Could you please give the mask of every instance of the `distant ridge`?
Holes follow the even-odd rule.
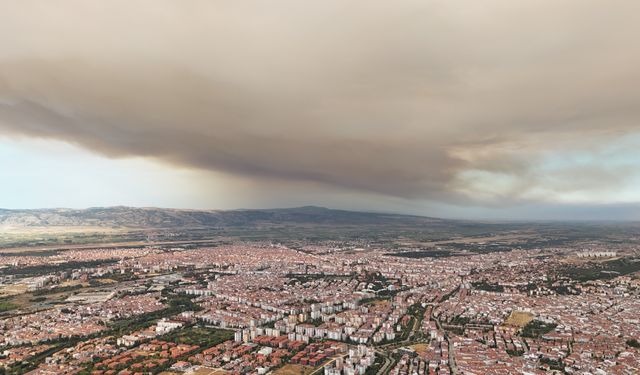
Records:
[[[223,210],[201,210],[154,208],[144,208],[117,206],[115,207],[97,207],[85,209],[69,209],[65,208],[47,209],[32,209],[18,210],[0,209],[0,226],[16,228],[41,227],[115,227],[148,229],[149,228],[240,227],[244,226],[248,227],[272,224],[356,225],[368,225],[401,224],[414,225],[444,223],[448,220],[427,217],[393,214],[340,210],[314,206],[308,206],[292,208]]]

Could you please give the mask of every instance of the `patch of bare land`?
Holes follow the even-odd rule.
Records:
[[[309,375],[314,372],[315,368],[313,367],[294,364],[287,364],[274,372],[274,375]]]
[[[119,233],[129,231],[129,228],[112,228],[101,226],[36,226],[32,227],[28,226],[4,225],[0,225],[0,230],[3,234],[12,234],[10,233],[21,234],[44,235],[66,233]]]
[[[4,247],[1,252],[10,252],[30,250],[41,248],[48,249],[61,246],[118,241],[126,239],[131,230],[124,228],[113,228],[88,226],[68,227],[62,226],[40,227],[20,227],[8,225],[0,226],[0,248]]]
[[[424,343],[419,343],[410,346],[418,355],[423,356],[427,354],[429,347],[429,345]]]
[[[0,286],[0,298],[5,297],[23,294],[27,291],[27,285],[25,284],[8,284],[10,285],[6,285]]]
[[[57,245],[44,246],[26,247],[15,247],[0,249],[0,254],[15,254],[27,252],[63,251],[66,250],[80,250],[118,248],[153,246],[181,245],[190,244],[197,244],[204,245],[221,241],[218,239],[207,239],[205,240],[179,241],[139,241],[119,242],[101,243],[99,242],[83,244]]]
[[[523,327],[531,321],[532,321],[534,317],[531,313],[519,311],[513,311],[510,315],[505,322],[505,325],[511,326],[515,326],[521,328]]]

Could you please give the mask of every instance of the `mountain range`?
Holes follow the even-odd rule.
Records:
[[[292,224],[301,225],[309,224],[318,225],[385,225],[389,224],[418,226],[423,225],[445,224],[448,220],[426,217],[394,214],[350,211],[311,206],[293,208],[271,209],[211,210],[198,210],[155,208],[118,207],[100,207],[81,209],[58,208],[54,209],[30,209],[18,210],[0,209],[0,226],[16,228],[41,227],[95,227],[150,228],[175,228],[250,227],[264,225]]]

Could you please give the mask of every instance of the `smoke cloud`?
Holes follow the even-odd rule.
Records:
[[[172,164],[245,176],[259,181],[311,182],[337,188],[396,197],[463,204],[541,201],[616,201],[625,187],[637,182],[640,140],[640,62],[638,1],[554,0],[499,1],[331,0],[320,1],[278,0],[154,1],[26,0],[0,3],[0,131],[9,134],[66,141],[111,157],[148,156]],[[624,199],[640,201],[633,193]]]

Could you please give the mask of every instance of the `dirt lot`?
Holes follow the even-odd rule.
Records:
[[[205,368],[203,367],[189,374],[192,375],[223,375],[228,373],[227,371],[219,369]],[[159,374],[160,375],[182,375],[183,373],[174,372],[170,371],[166,371]]]
[[[429,345],[421,343],[420,343],[410,346],[413,349],[420,355],[424,355],[426,354],[429,347]]]
[[[510,315],[505,322],[505,325],[517,326],[521,328],[523,327],[532,320],[533,320],[533,315],[529,313],[525,312],[515,311],[510,314]]]
[[[298,365],[291,364],[287,364],[274,372],[274,375],[308,375],[312,373],[315,369],[314,367]]]

